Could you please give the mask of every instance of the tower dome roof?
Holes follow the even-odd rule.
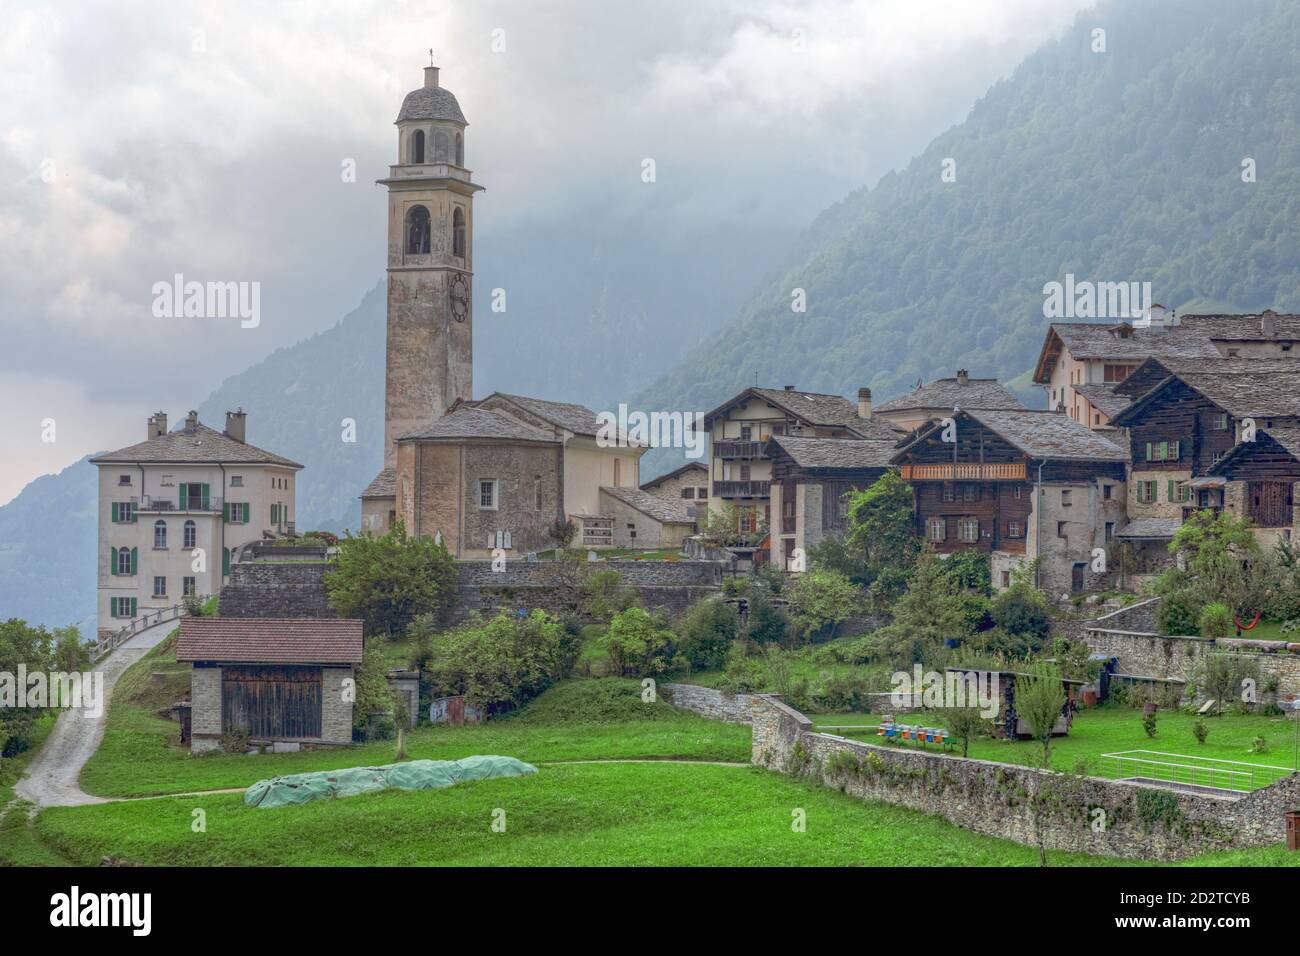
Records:
[[[411,120],[443,120],[468,125],[455,97],[450,91],[439,86],[426,86],[409,92],[403,102],[396,123]]]

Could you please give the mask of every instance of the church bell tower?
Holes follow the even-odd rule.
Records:
[[[483,187],[474,184],[465,163],[465,130],[468,125],[454,95],[439,85],[439,69],[432,64],[424,69],[424,85],[406,95],[397,118],[398,160],[381,183],[388,188],[387,325],[385,411],[385,469],[395,467],[396,439],[441,416],[456,399],[472,399],[472,300],[473,195]]]

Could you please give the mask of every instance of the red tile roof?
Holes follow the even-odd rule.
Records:
[[[176,654],[178,662],[203,662],[344,665],[361,663],[363,647],[361,620],[315,619],[188,617],[182,619]]]

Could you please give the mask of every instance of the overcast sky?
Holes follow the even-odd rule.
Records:
[[[396,154],[394,119],[404,93],[420,85],[429,46],[468,119],[467,164],[489,189],[476,200],[476,234],[507,233],[533,220],[631,210],[643,156],[690,185],[671,214],[684,232],[711,216],[789,222],[792,234],[842,195],[907,162],[931,137],[964,118],[976,98],[1088,4],[1083,0],[824,0],[780,4],[757,0],[513,0],[399,0],[30,2],[6,0],[0,6],[0,264],[0,445],[0,504],[30,480],[92,452],[141,440],[145,415],[161,407],[177,419],[227,376],[340,319],[383,275],[385,200],[377,180]],[[232,319],[162,319],[152,316],[152,285],[180,273],[191,280],[260,282],[262,322],[253,330]],[[56,442],[42,442],[44,419],[54,419]],[[355,183],[340,175],[347,161],[356,161]]]

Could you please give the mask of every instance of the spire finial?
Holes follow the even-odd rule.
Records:
[[[434,53],[433,48],[429,48],[428,52],[430,59],[430,65],[431,67],[435,65],[434,60]]]

